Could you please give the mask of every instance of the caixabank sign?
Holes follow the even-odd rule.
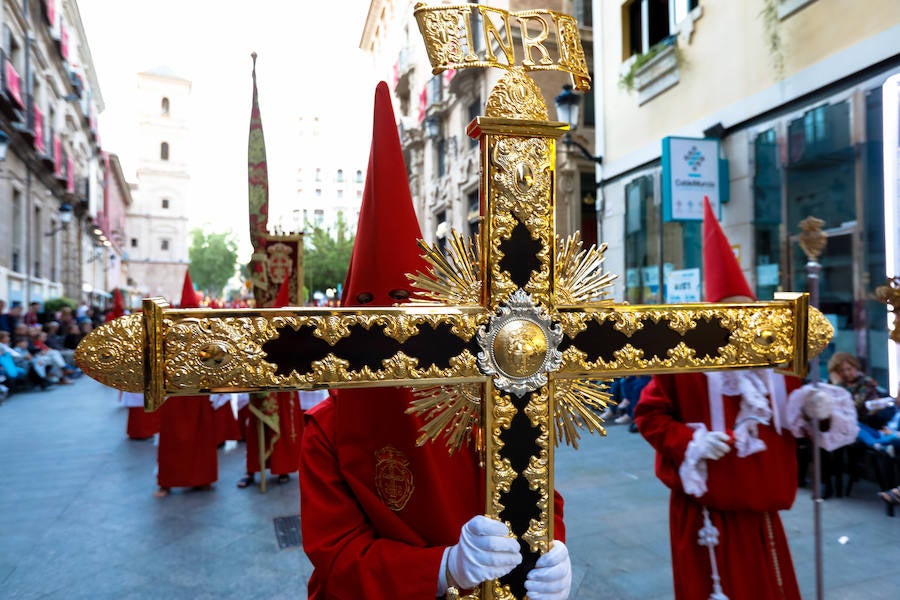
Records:
[[[727,161],[719,160],[719,140],[706,138],[668,137],[662,139],[662,181],[663,221],[703,220],[703,197],[708,196],[715,213],[718,214],[719,203],[727,200]]]

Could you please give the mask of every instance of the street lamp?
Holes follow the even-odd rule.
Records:
[[[73,217],[73,206],[65,202],[59,206],[59,224],[46,234],[44,236],[52,236],[61,231],[67,228]]]
[[[423,124],[425,130],[425,134],[427,138],[433,140],[437,138],[440,134],[440,124],[437,118],[433,116],[429,116],[431,117],[426,118]]]
[[[577,141],[572,138],[571,132],[577,129],[579,122],[582,96],[573,90],[573,86],[569,84],[565,84],[561,93],[554,98],[554,102],[557,112],[557,118],[569,125],[569,130],[564,136],[563,141],[569,151],[573,146],[578,149],[585,158],[599,164],[603,162],[602,156],[595,156],[585,147]]]

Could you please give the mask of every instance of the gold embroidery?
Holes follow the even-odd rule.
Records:
[[[414,482],[409,460],[402,452],[391,446],[387,446],[375,452],[375,490],[387,507],[396,512],[402,511],[414,492]]]

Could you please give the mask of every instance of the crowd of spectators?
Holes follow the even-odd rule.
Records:
[[[13,301],[7,310],[7,301],[0,299],[0,400],[15,392],[47,389],[55,385],[67,385],[82,374],[74,361],[74,351],[81,339],[95,327],[103,322],[103,311],[83,303],[75,309],[66,306],[56,311],[45,311],[40,302],[31,302],[27,309],[18,301]]]

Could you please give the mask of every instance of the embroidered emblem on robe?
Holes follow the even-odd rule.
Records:
[[[387,446],[375,452],[375,488],[379,496],[387,507],[396,512],[402,511],[414,492],[413,476],[409,467],[410,463],[407,457],[394,447]]]

